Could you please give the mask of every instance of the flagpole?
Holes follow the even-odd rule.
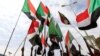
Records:
[[[17,49],[13,56],[15,56],[21,46],[25,40],[25,38],[20,44]]]
[[[30,56],[33,56],[32,52],[33,54],[33,45],[31,48],[31,52]]]
[[[62,54],[61,55],[63,56],[64,50],[62,46],[62,45],[61,41],[60,43],[62,50]]]
[[[89,36],[86,30],[84,30],[85,33],[88,39]],[[90,43],[93,45],[91,46],[95,46],[91,40],[90,41]]]
[[[16,22],[12,32],[10,36],[9,40],[5,49],[4,54],[5,55],[8,48],[8,47],[13,35],[17,25],[21,14],[21,11],[18,17],[17,22]],[[22,9],[21,10],[22,12]]]
[[[23,48],[25,46],[26,40],[27,39],[27,35],[26,34],[24,41]]]
[[[10,36],[9,40],[5,49],[4,54],[5,55],[9,45],[13,35],[17,25],[18,24],[21,13],[22,9],[21,9],[20,13],[16,22],[12,32]],[[23,4],[23,6],[24,6],[24,5]]]
[[[78,41],[77,41],[75,37],[74,39],[77,43],[79,45]],[[76,30],[77,30],[73,25],[72,27]]]
[[[61,41],[60,43],[62,50],[62,54],[61,55],[63,56],[64,51]],[[63,36],[62,35],[62,37],[63,37]]]
[[[76,1],[72,3],[67,5],[61,5],[62,7],[69,6],[70,6],[78,2]]]
[[[13,56],[15,56],[21,46],[23,42],[23,40],[20,45],[18,47]]]

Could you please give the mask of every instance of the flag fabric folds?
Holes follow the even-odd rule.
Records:
[[[62,41],[62,37],[60,36],[61,34],[57,32],[60,32],[60,29],[59,31],[60,28],[58,30],[54,22],[53,18],[52,18],[49,25],[49,36],[51,37],[52,36],[56,36],[56,38],[58,42],[61,41]],[[59,34],[60,34],[60,35],[59,36]]]
[[[41,18],[47,18],[47,16],[50,17],[51,15],[48,7],[46,6],[41,2],[40,3],[37,9],[36,14],[37,18],[41,20]]]
[[[87,3],[89,3],[87,6],[86,10],[85,10],[81,13],[76,16],[76,20],[78,24],[80,30],[87,30],[97,27],[97,23],[96,22],[100,15],[100,1],[98,0],[91,0]]]
[[[70,31],[68,31],[66,35],[65,42],[67,46],[73,42],[71,41],[75,39],[74,38]]]
[[[35,15],[36,11],[30,0],[25,0],[24,5],[22,9],[22,10],[28,17],[28,18],[32,20],[33,19],[35,19]]]
[[[32,38],[38,34],[39,23],[37,19],[35,19],[33,20],[32,21],[28,30],[27,36],[30,41],[31,39],[30,43],[34,45],[32,41],[34,41],[34,38]]]
[[[41,51],[44,46],[45,48],[47,44],[46,41],[46,37],[50,37],[51,38],[50,40],[52,43],[51,47],[52,46],[51,50],[58,49],[60,48],[58,43],[62,41],[63,39],[63,33],[61,31],[60,27],[58,23],[56,24],[53,17],[50,19],[49,19],[51,16],[49,8],[46,6],[41,2],[40,3],[37,9],[37,12],[35,9],[30,0],[25,0],[24,7],[23,5],[22,11],[26,14],[28,18],[32,20],[32,21],[27,34],[27,37],[31,37],[30,38],[29,40],[32,45],[31,52],[31,56],[32,56],[33,46],[37,45],[39,46],[37,50],[37,53],[40,54],[41,54]],[[100,15],[100,0],[90,0],[89,5],[90,6],[86,6],[88,7],[80,13],[76,15],[76,20],[78,24],[79,29],[82,30],[87,30],[97,27],[97,23],[96,22]],[[68,56],[71,56],[71,53],[75,54],[75,56],[76,56],[80,53],[81,56],[81,53],[78,51],[77,51],[75,47],[72,43],[72,42],[74,39],[74,38],[70,31],[68,29],[68,31],[65,38],[65,44],[67,51]],[[58,11],[60,18],[61,22],[64,24],[69,25],[70,23],[70,22],[66,16],[60,12]],[[89,50],[91,54],[93,54],[86,41],[86,39],[84,39]],[[47,32],[42,32],[47,29],[44,27],[47,26],[48,28],[48,35],[50,36],[46,36],[47,34]],[[24,56],[24,46],[22,49],[22,56]],[[38,20],[40,20],[41,21],[40,26]],[[39,30],[39,34],[37,33]],[[35,18],[37,17],[38,19]],[[49,44],[48,46],[50,47]],[[40,35],[41,33],[42,35]],[[41,38],[39,37],[41,36]]]
[[[57,31],[55,25],[53,18],[52,18],[49,25],[49,35],[53,35],[51,34],[57,35]]]
[[[31,38],[32,37],[36,34],[38,33],[39,23],[37,20],[32,20],[32,21],[27,34],[27,37]]]
[[[28,34],[34,33],[35,32],[35,28],[38,28],[39,26],[39,22],[36,20],[32,20],[30,27],[28,31]]]
[[[70,23],[68,19],[68,18],[65,17],[62,13],[58,11],[58,12],[60,16],[61,22],[65,24],[70,24]]]
[[[59,40],[62,41],[62,37],[63,37],[60,27],[57,23],[56,26],[56,27]]]
[[[37,45],[41,45],[41,40],[39,36],[39,34],[36,34],[29,40],[30,42],[33,46]]]
[[[47,17],[48,18],[46,19],[51,18],[51,14],[49,9],[46,5],[45,7],[45,11],[44,11]]]
[[[89,13],[91,13],[96,10],[96,9],[100,7],[100,0],[90,0],[90,4]]]
[[[42,18],[40,17],[45,16],[44,9],[45,7],[43,3],[41,1],[37,9],[36,13],[37,17]]]
[[[45,13],[46,8],[45,10],[46,7],[41,1],[37,9],[36,14],[37,18],[41,21],[42,24],[44,24],[46,16]]]
[[[49,19],[51,15],[48,7],[46,6],[41,2],[40,3],[37,9],[36,14],[37,18],[41,21],[41,24],[39,28],[39,32],[42,32],[44,25],[49,25],[49,22],[48,17]]]
[[[85,25],[87,24],[83,23],[80,22],[87,20],[85,19],[88,19],[89,15],[88,10],[87,8],[86,10],[82,12],[78,15],[77,16],[76,20],[78,24],[79,22],[80,24],[80,25],[84,26],[81,24],[85,24]],[[80,26],[80,27],[81,27],[81,26]]]
[[[29,40],[30,42],[33,46],[38,45],[37,52],[37,54],[41,55],[39,54],[41,54],[42,46],[41,40],[39,36],[39,34],[35,34],[35,36],[34,36]]]

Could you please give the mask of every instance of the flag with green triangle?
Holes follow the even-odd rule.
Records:
[[[51,16],[49,8],[46,6],[41,2],[40,3],[37,9],[36,14],[37,18],[42,22],[42,20],[44,24],[45,19],[46,19]]]
[[[27,15],[30,20],[31,18],[31,20],[35,18],[35,15],[36,11],[33,5],[30,0],[25,0],[24,5],[22,9],[23,12]]]
[[[63,35],[61,31],[60,27],[57,23],[56,26],[56,27],[59,40],[62,40]]]
[[[50,21],[46,18],[50,17],[50,12],[48,7],[46,6],[41,2],[40,3],[37,9],[36,14],[37,18],[41,21],[41,24],[39,28],[39,32],[42,32],[44,25],[45,22],[48,23]],[[49,24],[47,24],[47,25],[48,25]]]
[[[41,1],[37,9],[36,14],[38,16],[45,16],[44,9],[45,7],[43,3]]]
[[[41,2],[40,3],[37,9],[36,14],[38,18],[44,17],[48,17],[46,16],[50,17],[51,13],[50,15],[50,11],[48,7],[46,6]]]
[[[56,35],[57,35],[57,32],[55,24],[53,18],[52,18],[49,25],[49,36],[53,34]]]
[[[55,36],[57,40],[57,41],[61,41],[63,39],[59,37],[59,33],[58,32],[60,31],[58,31],[54,22],[53,18],[52,17],[49,25],[49,35],[50,37]]]
[[[36,14],[37,18],[42,22],[44,20],[46,19],[44,18],[45,16],[45,11],[44,13],[45,9],[45,6],[41,1],[37,9]]]

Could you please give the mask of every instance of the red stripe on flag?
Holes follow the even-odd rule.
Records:
[[[65,43],[68,47],[69,37],[69,30],[66,35],[65,42]]]
[[[35,20],[34,21],[33,25],[34,23],[34,27],[37,27],[38,29],[39,25],[39,22]]]
[[[45,6],[41,1],[41,5],[44,12],[45,10]]]
[[[45,39],[43,35],[42,36],[41,40],[42,42],[41,41],[42,45],[45,45]]]
[[[76,20],[78,23],[88,18],[89,17],[88,10],[87,8],[85,11],[76,16]]]
[[[35,31],[35,27],[39,27],[39,22],[38,22],[35,20],[33,20],[28,31],[28,34],[34,33]]]
[[[44,10],[47,15],[49,12],[49,8],[46,6]]]
[[[28,34],[34,33],[35,31],[33,21],[32,22],[28,31]]]
[[[45,6],[41,1],[41,5],[43,10],[47,15],[49,11],[49,10],[47,6]]]
[[[30,9],[32,12],[33,13],[34,13],[35,15],[36,11],[30,0],[28,0],[28,4]]]

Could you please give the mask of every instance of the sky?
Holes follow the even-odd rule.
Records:
[[[18,18],[19,18],[19,20],[16,28],[13,35],[6,54],[8,56],[10,51],[12,54],[11,56],[15,53],[15,51],[18,47],[19,45],[25,37],[26,35],[31,22],[30,18],[29,20],[28,17],[22,12],[21,11],[21,10],[23,6],[24,0],[0,0],[1,1],[0,4],[0,53],[3,54],[6,47],[8,41],[10,37],[12,31],[15,25]],[[36,9],[37,9],[38,6],[40,2],[41,1],[46,5],[48,6],[52,14],[55,19],[54,19],[56,23],[60,22],[59,24],[62,31],[64,36],[64,38],[66,34],[68,29],[70,30],[72,34],[78,42],[80,44],[81,44],[83,51],[82,49],[83,53],[83,54],[87,54],[88,51],[84,42],[82,39],[82,38],[73,27],[76,27],[75,28],[79,31],[80,31],[83,36],[86,36],[84,32],[85,31],[81,31],[77,29],[76,23],[75,20],[75,15],[73,11],[75,11],[75,13],[84,9],[86,5],[84,3],[87,1],[85,0],[60,0],[60,1],[58,0],[31,0]],[[67,26],[63,24],[62,24],[59,18],[60,18],[58,14],[58,11],[62,12],[69,20],[72,24],[74,26]],[[100,20],[99,18],[97,22],[98,26],[99,27],[89,30],[87,30],[87,32],[89,35],[93,35],[96,36],[96,39],[99,35],[100,37],[100,29],[99,31],[100,27]],[[29,39],[27,39],[25,47],[25,56],[29,56],[30,52],[31,45],[28,40]],[[78,1],[77,4],[70,6],[72,7],[68,6],[62,7],[60,6],[64,4],[66,5],[70,4],[75,1]],[[16,56],[20,56],[21,52],[20,49],[17,54],[16,55]],[[75,42],[74,40],[73,42]]]

